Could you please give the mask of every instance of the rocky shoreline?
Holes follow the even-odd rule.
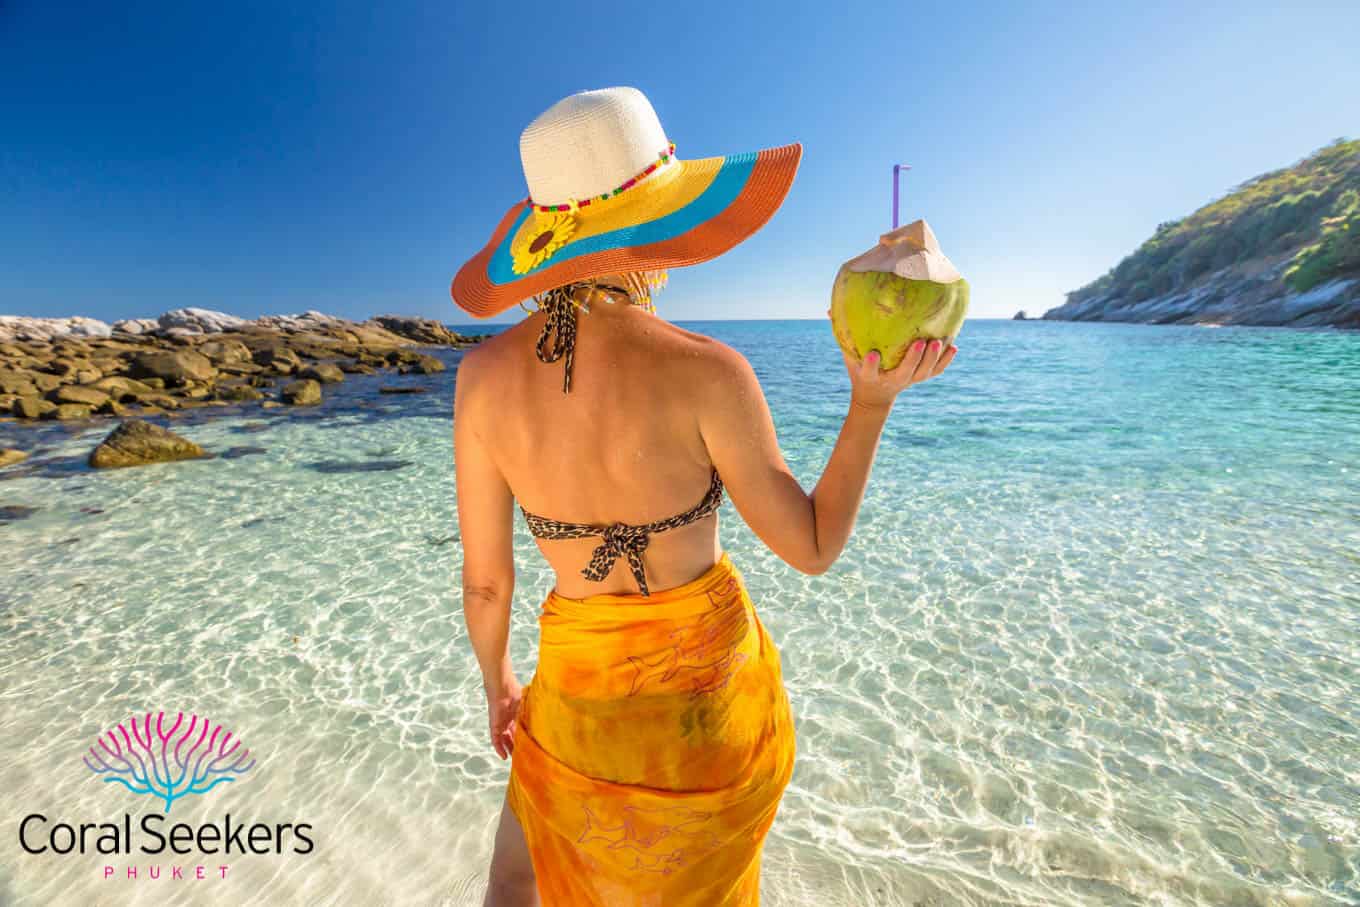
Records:
[[[326,385],[343,381],[348,374],[373,374],[384,370],[428,374],[445,370],[444,362],[417,349],[423,346],[466,348],[483,338],[458,334],[431,319],[384,314],[360,323],[313,311],[291,316],[268,316],[250,321],[210,310],[187,308],[168,312],[157,319],[122,321],[110,325],[88,318],[47,319],[0,316],[0,421],[18,423],[163,416],[201,407],[255,405],[266,408],[320,404]]]
[[[1135,300],[1119,292],[1097,294],[1053,308],[1043,314],[1043,320],[1125,322],[1153,324],[1200,324],[1266,326],[1360,328],[1360,277],[1328,281],[1301,293],[1288,289],[1283,280],[1285,261],[1258,269],[1229,268],[1211,275],[1188,287],[1167,294]]]

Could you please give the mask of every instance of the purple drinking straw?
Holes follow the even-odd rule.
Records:
[[[912,168],[908,165],[899,163],[893,165],[893,190],[892,213],[892,228],[895,229],[899,226],[899,175],[902,170],[908,170]]]

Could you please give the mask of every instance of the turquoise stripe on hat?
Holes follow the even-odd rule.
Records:
[[[756,164],[759,151],[726,156],[718,172],[706,190],[686,206],[655,220],[599,234],[573,242],[536,267],[523,274],[514,273],[510,245],[524,221],[533,211],[526,206],[493,254],[488,266],[488,278],[493,284],[502,285],[512,283],[545,268],[576,257],[623,247],[639,246],[672,239],[714,218],[731,205],[745,187]]]

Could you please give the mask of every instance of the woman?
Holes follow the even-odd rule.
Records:
[[[660,320],[650,300],[668,268],[698,263],[725,252],[763,225],[783,201],[797,168],[801,146],[695,161],[678,159],[647,99],[635,89],[621,88],[572,95],[539,116],[520,138],[529,199],[512,207],[486,247],[460,270],[451,289],[458,305],[485,317],[531,297],[539,304],[534,314],[466,354],[457,374],[454,426],[464,610],[487,696],[492,743],[500,758],[514,757],[497,835],[487,905],[570,905],[756,905],[762,845],[793,767],[794,733],[776,648],[765,633],[735,565],[719,545],[716,512],[725,491],[754,532],[781,558],[804,573],[822,573],[837,559],[851,531],[885,420],[899,390],[944,371],[956,349],[918,342],[900,366],[882,373],[875,353],[860,364],[847,358],[852,390],[844,427],[815,491],[807,495],[784,463],[762,389],[745,358],[724,344]],[[512,542],[516,501],[557,579],[540,616],[540,657],[533,681],[522,689],[508,658],[507,637],[515,572]]]

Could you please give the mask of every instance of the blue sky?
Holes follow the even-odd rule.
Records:
[[[313,308],[355,318],[392,310],[466,322],[446,293],[456,267],[479,248],[506,207],[525,194],[517,153],[518,132],[541,110],[573,91],[629,83],[648,93],[681,157],[701,157],[801,141],[806,155],[789,200],[764,231],[715,262],[676,271],[658,306],[670,318],[821,317],[837,265],[870,246],[888,225],[891,162],[907,161],[903,220],[924,215],[972,286],[975,316],[1043,311],[1117,262],[1163,221],[1180,216],[1259,172],[1288,164],[1335,137],[1358,135],[1360,4],[1192,4],[618,3],[91,3],[0,0],[0,314],[144,317],[192,304],[248,316]]]

